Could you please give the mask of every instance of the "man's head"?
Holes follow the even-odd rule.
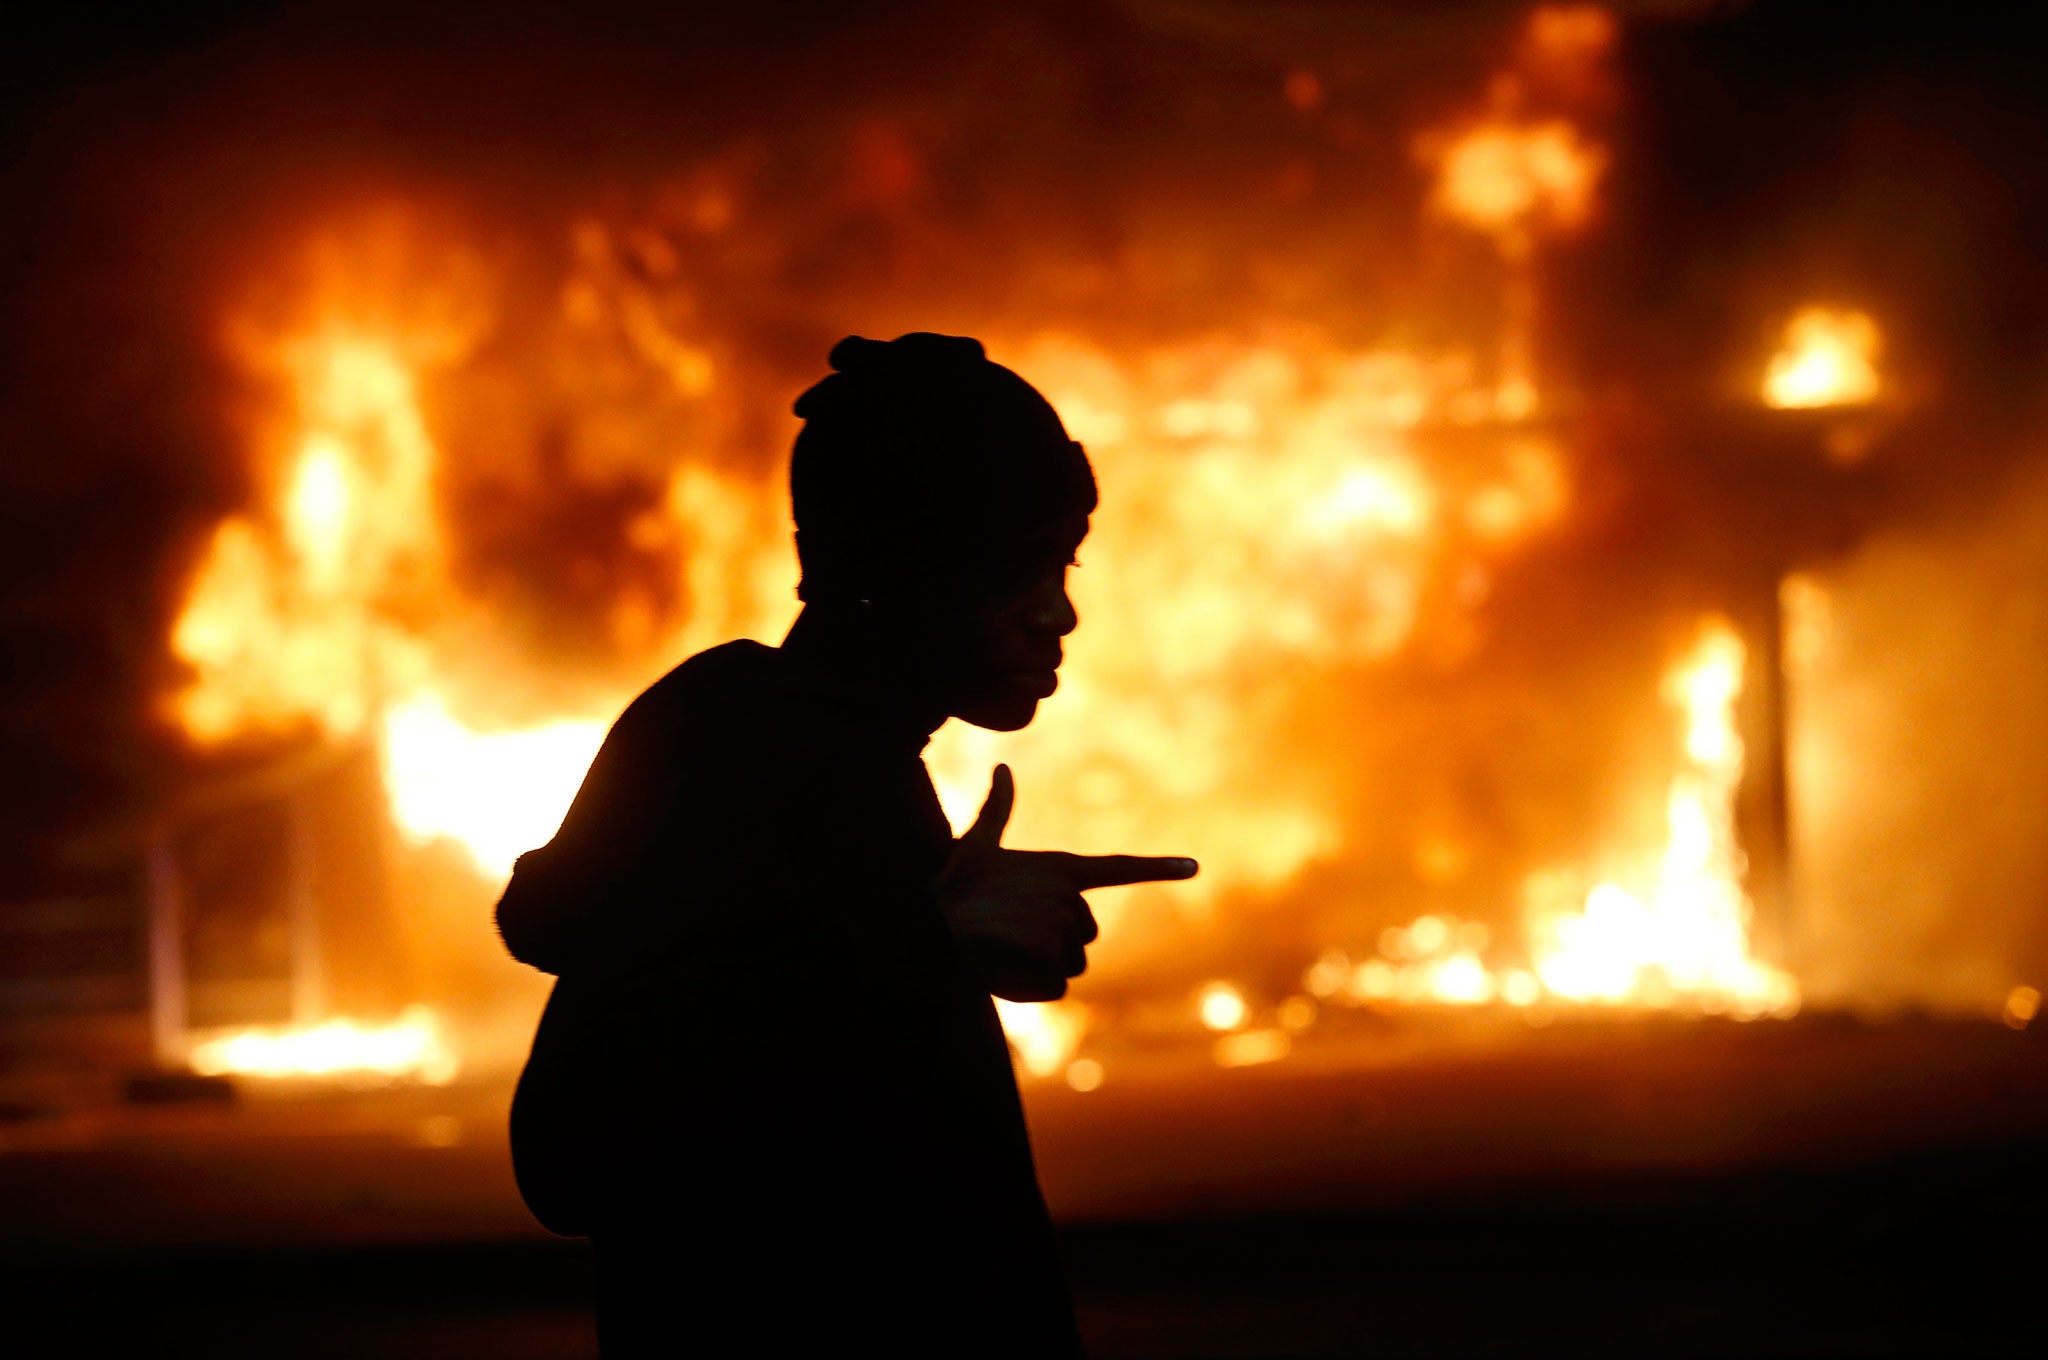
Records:
[[[978,340],[917,332],[886,343],[850,336],[831,351],[833,374],[807,391],[794,407],[805,422],[792,457],[791,490],[803,578],[798,594],[811,608],[859,620],[904,661],[906,671],[950,714],[999,731],[1023,727],[1053,686],[1062,637],[1077,623],[1064,589],[1064,575],[1097,500],[1092,470],[1047,401],[1018,375],[987,360]]]

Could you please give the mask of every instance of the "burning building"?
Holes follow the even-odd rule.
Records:
[[[61,732],[135,743],[113,791],[22,813],[21,897],[81,875],[134,908],[127,982],[91,995],[150,1021],[157,1056],[204,1072],[377,1074],[432,1080],[503,1061],[529,1031],[539,985],[498,957],[486,911],[515,854],[548,838],[613,715],[681,656],[736,635],[775,641],[796,611],[784,481],[791,400],[841,333],[968,332],[1044,389],[1096,461],[1104,500],[1082,559],[1067,682],[1029,733],[943,732],[929,758],[948,812],[963,825],[999,758],[1019,774],[1019,843],[1201,854],[1196,888],[1105,899],[1102,943],[1072,1001],[1003,1010],[1025,1071],[1087,1093],[1173,1044],[1241,1068],[1452,1012],[1504,1030],[1655,1013],[1767,1025],[1806,1009],[1988,1013],[2023,1029],[2039,1001],[2042,706],[2025,677],[2044,637],[2024,373],[2042,337],[1974,278],[1977,252],[2009,247],[1988,190],[1945,157],[1975,118],[1985,166],[2013,155],[2012,117],[1946,99],[1938,60],[1901,86],[1841,56],[1826,117],[1783,87],[1745,105],[1739,43],[1827,44],[1770,16],[1570,4],[1422,12],[1334,7],[1255,18],[1224,5],[815,13],[800,36],[724,18],[709,38],[651,19],[652,45],[538,19],[464,37],[459,63],[314,43],[323,22],[278,20],[62,111],[23,170],[105,238],[36,237],[53,281],[26,277],[19,414],[51,495],[124,477],[102,576],[18,611],[100,608],[123,591],[120,721],[42,708]],[[1915,214],[1914,176],[1948,164],[1943,212]]]

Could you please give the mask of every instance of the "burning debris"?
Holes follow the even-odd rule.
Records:
[[[999,757],[1031,788],[1015,825],[1027,843],[1200,847],[1206,872],[1177,903],[1138,888],[1102,904],[1105,935],[1079,1001],[1003,1011],[1026,1070],[1084,1089],[1103,1077],[1091,1044],[1125,1026],[1139,996],[1170,997],[1178,1024],[1228,1066],[1298,1051],[1333,1008],[1786,1014],[1815,994],[1769,931],[1784,865],[1751,806],[1782,757],[1756,726],[1812,631],[1817,577],[1790,577],[1782,618],[1725,578],[1726,552],[1688,548],[1680,587],[1593,579],[1639,549],[1684,512],[1629,499],[1682,498],[1701,481],[1654,422],[1612,433],[1626,375],[1575,371],[1568,257],[1595,249],[1635,166],[1617,124],[1624,18],[1598,5],[1538,5],[1460,100],[1372,101],[1355,66],[1289,57],[1270,73],[1270,130],[1218,132],[1152,183],[1080,134],[1072,90],[1046,94],[1044,146],[1021,149],[944,96],[871,98],[800,134],[700,140],[582,197],[568,190],[486,246],[474,219],[328,194],[316,229],[270,255],[252,250],[222,311],[250,498],[207,530],[165,641],[183,673],[164,704],[193,749],[360,748],[377,767],[388,829],[486,896],[518,852],[548,837],[609,721],[631,694],[682,656],[735,635],[775,641],[795,611],[782,470],[787,404],[832,335],[934,326],[972,332],[1044,388],[1094,458],[1106,495],[1074,586],[1083,623],[1044,721],[1011,739],[953,727],[927,753],[944,806],[963,825]],[[1753,412],[1886,411],[1906,327],[1802,298],[1866,298],[1854,288],[1798,286],[1771,301],[1793,315],[1777,350],[1746,353],[1743,383]],[[1242,1017],[1218,1029],[1195,994],[1213,982],[1240,998]],[[1012,181],[1069,186],[1026,201],[980,165],[998,147]],[[1611,624],[1561,603],[1592,592],[1613,596]],[[1193,183],[1213,212],[1165,211]],[[1214,190],[1259,183],[1273,202]],[[337,1019],[303,1015],[278,1036]]]
[[[1056,1219],[1134,1280],[1077,1279],[1100,1345],[1446,1349],[1441,1307],[1525,1247],[1570,1256],[1592,1293],[1640,1270],[1611,1240],[1693,1242],[1649,1287],[1699,1304],[1733,1352],[1824,1335],[1936,1350],[2031,1334],[2024,1289],[1958,1313],[1949,1277],[2004,1279],[2039,1156],[2047,857],[2048,477],[2037,376],[2048,349],[2048,118],[2020,21],[1945,22],[1790,5],[945,4],[895,1],[786,16],[668,7],[239,6],[24,46],[11,129],[7,397],[10,827],[0,919],[0,1144],[23,1240],[136,1241],[136,1286],[217,1330],[215,1238],[382,1243],[530,1232],[503,1176],[505,1096],[546,982],[508,964],[488,910],[514,856],[548,837],[619,705],[682,657],[736,636],[776,641],[796,611],[787,504],[788,405],[842,334],[970,333],[1044,389],[1093,458],[1104,498],[1071,584],[1082,622],[1040,723],[1006,738],[953,726],[926,750],[946,813],[965,825],[1000,760],[1018,771],[1015,844],[1199,854],[1200,879],[1102,894],[1089,970],[1059,1002],[999,1004]],[[1471,1349],[1639,1349],[1644,1309],[1564,1309],[1548,1328],[1469,1309]],[[1760,1280],[1817,1255],[1932,1284],[1872,1308],[1854,1268],[1794,1309],[1726,1307],[1729,1259]],[[230,1321],[277,1351],[332,1332],[330,1251]],[[768,968],[718,1006],[701,1057],[742,1052],[807,1004],[795,972]],[[1475,1246],[1361,1307],[1357,1273],[1452,1202]],[[422,1310],[409,1249],[387,1297],[349,1302],[367,1347],[450,1325]],[[534,1314],[527,1268],[494,1314],[462,1288],[460,1330]],[[901,1074],[884,1045],[841,1024],[880,1094]],[[106,1283],[90,1270],[49,1311],[90,1323]]]
[[[1537,425],[1535,258],[1541,243],[1587,229],[1608,155],[1578,110],[1599,110],[1614,21],[1595,7],[1543,7],[1476,118],[1418,144],[1437,177],[1426,211],[1495,242],[1503,270],[1499,333],[1488,346],[1354,348],[1312,327],[1264,325],[1262,339],[1131,344],[1071,331],[985,332],[1000,355],[1042,383],[1113,489],[1086,552],[1112,565],[1077,584],[1083,628],[1046,721],[1000,750],[1063,800],[1024,809],[1019,825],[1051,843],[1200,843],[1206,867],[1195,911],[1216,914],[1348,852],[1343,814],[1316,791],[1329,756],[1284,736],[1288,712],[1346,670],[1470,646],[1493,579],[1556,532],[1573,510],[1575,471],[1563,432]],[[234,326],[246,366],[271,375],[281,402],[251,444],[267,502],[218,525],[169,640],[193,679],[173,700],[178,723],[201,744],[308,727],[324,742],[369,740],[379,754],[393,824],[415,843],[452,839],[488,880],[550,834],[613,713],[647,676],[728,632],[774,640],[792,610],[779,471],[731,472],[688,458],[606,552],[645,551],[675,574],[666,592],[625,592],[605,602],[614,657],[610,682],[550,706],[547,656],[513,659],[487,635],[504,627],[458,569],[467,539],[432,395],[489,331],[477,300],[435,301],[381,330],[349,312],[349,297],[388,295],[390,279],[333,277],[300,312],[315,322],[280,335]],[[1382,957],[1354,965],[1332,950],[1308,974],[1310,994],[1336,1003],[1677,1005],[1738,1015],[1787,1014],[1798,1002],[1792,978],[1752,958],[1731,805],[1743,758],[1731,715],[1744,664],[1743,642],[1716,625],[1666,683],[1684,718],[1684,756],[1668,797],[1666,845],[1651,861],[1568,902],[1570,870],[1532,872],[1524,885],[1527,965],[1487,963],[1488,926],[1428,914],[1390,936]],[[670,236],[580,224],[573,231],[575,274],[562,294],[560,371],[591,371],[592,337],[612,334],[618,363],[650,364],[672,396],[731,428],[770,381],[681,320],[687,262]],[[1197,1009],[1226,1067],[1274,1061],[1312,1021],[1249,1029],[1246,998],[1230,983],[1213,983]],[[1073,1003],[1002,1011],[1028,1072],[1071,1073],[1090,1012]],[[209,1046],[206,1061],[249,1072],[321,1061],[355,1031],[339,1020],[322,1029]],[[944,804],[958,823],[969,815],[999,741],[956,726],[929,753]],[[686,198],[692,233],[731,230],[743,201],[711,171]],[[1111,903],[1101,973],[1144,927]]]

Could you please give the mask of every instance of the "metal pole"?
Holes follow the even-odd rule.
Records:
[[[1748,865],[1745,884],[1753,905],[1751,940],[1759,957],[1782,968],[1788,965],[1794,935],[1787,760],[1784,616],[1778,572],[1759,573],[1745,592],[1743,631],[1754,657],[1746,687],[1751,697],[1743,725],[1746,748],[1745,772],[1739,802],[1738,823]]]
[[[322,1018],[326,1009],[325,980],[318,905],[313,883],[313,847],[303,794],[294,793],[286,798],[288,879],[287,887],[291,969],[290,980],[290,1006],[294,1025],[311,1025]]]
[[[150,1017],[152,1046],[159,1065],[182,1068],[186,1059],[185,1033],[189,1017],[184,943],[185,915],[182,884],[169,836],[161,834],[146,853]]]

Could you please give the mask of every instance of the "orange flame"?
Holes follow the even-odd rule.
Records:
[[[1489,403],[1463,381],[1469,367],[1394,353],[1347,354],[1316,343],[1252,350],[1213,345],[1124,363],[1072,337],[1043,337],[1026,353],[1122,495],[1105,505],[1098,537],[1119,571],[1077,578],[1077,594],[1095,626],[1075,636],[1059,718],[1010,739],[953,726],[931,748],[935,778],[956,821],[971,816],[997,752],[1076,798],[1025,804],[1019,825],[1050,843],[1139,843],[1161,836],[1152,819],[1205,846],[1199,906],[1245,886],[1278,886],[1339,842],[1340,830],[1311,796],[1292,796],[1262,768],[1255,793],[1226,760],[1242,718],[1221,692],[1291,684],[1288,666],[1386,657],[1423,625],[1422,592],[1463,554],[1496,552],[1556,521],[1569,503],[1558,452],[1528,436],[1503,440],[1493,470],[1461,483],[1430,468],[1412,442],[1422,423],[1482,420]],[[317,372],[351,375],[352,402],[320,402],[360,417],[303,430],[273,518],[241,516],[221,526],[172,640],[198,674],[179,711],[202,740],[297,717],[340,736],[366,730],[380,745],[395,823],[412,839],[455,838],[490,875],[551,833],[603,733],[603,719],[571,717],[495,732],[466,718],[440,683],[436,635],[392,610],[386,586],[433,570],[440,540],[428,487],[433,454],[405,370],[353,342]],[[1532,886],[1533,970],[1490,968],[1484,926],[1428,916],[1386,936],[1382,958],[1311,969],[1310,993],[1343,1001],[1527,1006],[1539,999],[1639,1004],[1674,995],[1746,1014],[1784,1011],[1797,1002],[1791,980],[1748,959],[1729,807],[1742,762],[1730,715],[1744,665],[1739,641],[1717,626],[1667,686],[1684,718],[1685,769],[1669,796],[1669,839],[1658,875],[1642,890],[1602,883],[1577,909],[1559,910]],[[706,550],[686,564],[692,597],[713,604],[678,642],[708,646],[760,582],[787,570],[786,551],[767,546],[778,489],[685,466],[647,534],[684,533]],[[1031,1075],[1067,1072],[1089,1027],[1085,1008],[1003,1006],[1002,1017]],[[1256,1029],[1241,991],[1219,981],[1198,1007],[1226,1066],[1278,1061],[1301,1023]]]
[[[1429,206],[1435,214],[1493,236],[1510,258],[1525,256],[1537,235],[1573,233],[1590,221],[1609,155],[1571,116],[1531,111],[1547,97],[1552,108],[1584,107],[1600,89],[1617,30],[1612,16],[1595,5],[1544,5],[1532,10],[1515,63],[1492,78],[1487,113],[1450,136],[1438,131],[1417,143],[1417,154],[1437,170]]]
[[[1483,961],[1492,935],[1484,925],[1431,914],[1381,933],[1379,957],[1356,963],[1342,950],[1326,950],[1302,977],[1312,996],[1354,1004],[1419,1003],[1529,1007],[1539,1002],[1667,1007],[1683,1003],[1741,1019],[1794,1014],[1800,1002],[1795,978],[1751,956],[1748,934],[1750,907],[1741,885],[1743,858],[1734,834],[1734,799],[1744,766],[1733,710],[1742,687],[1745,653],[1739,637],[1721,620],[1707,623],[1695,648],[1665,676],[1665,696],[1682,718],[1680,766],[1666,798],[1667,841],[1645,883],[1601,882],[1576,905],[1569,900],[1569,875],[1540,874],[1528,884],[1527,928],[1532,968],[1492,968]]]
[[[495,877],[508,877],[515,857],[551,838],[608,728],[603,720],[564,720],[518,730],[479,733],[452,716],[439,695],[426,692],[385,711],[380,730],[393,817],[401,831],[418,844],[446,836],[465,846],[481,869]]]
[[[310,719],[330,738],[352,737],[366,726],[383,696],[419,685],[429,662],[417,639],[392,622],[394,614],[442,585],[440,528],[432,500],[433,450],[418,409],[412,376],[388,348],[351,337],[330,337],[289,347],[302,429],[284,461],[279,503],[273,516],[233,516],[219,527],[171,636],[172,650],[195,672],[195,681],[175,701],[175,713],[191,736],[215,743],[251,729],[282,729]]]
[[[1876,365],[1882,338],[1876,322],[1864,312],[1808,307],[1799,311],[1787,325],[1780,350],[1770,360],[1763,385],[1764,403],[1779,410],[1866,404],[1876,399],[1882,387]]]
[[[1666,801],[1668,838],[1654,881],[1643,894],[1610,882],[1595,888],[1580,912],[1537,921],[1544,944],[1535,969],[1548,990],[1566,999],[1611,1002],[1657,999],[1669,993],[1696,998],[1713,1009],[1728,1007],[1743,1015],[1795,1008],[1798,994],[1789,977],[1754,961],[1747,950],[1748,905],[1740,884],[1742,857],[1734,835],[1733,802],[1744,752],[1732,718],[1745,664],[1744,647],[1730,628],[1718,622],[1709,626],[1693,654],[1667,678],[1666,695],[1683,715],[1685,762]]]
[[[1548,434],[1500,427],[1536,409],[1530,252],[1537,238],[1579,230],[1593,215],[1607,151],[1555,102],[1586,97],[1614,34],[1601,10],[1546,5],[1532,21],[1517,81],[1498,86],[1488,115],[1435,145],[1432,212],[1492,237],[1510,268],[1499,365],[1489,374],[1473,354],[1348,345],[1306,328],[1112,350],[1075,333],[988,334],[990,350],[1040,384],[1092,455],[1106,494],[1088,548],[1115,565],[1074,579],[1083,627],[1043,721],[1012,737],[949,725],[927,752],[943,805],[957,826],[972,818],[998,756],[1016,766],[1024,792],[1014,838],[1083,850],[1201,850],[1205,874],[1174,889],[1175,909],[1196,917],[1241,892],[1280,889],[1344,843],[1326,788],[1275,755],[1279,723],[1315,675],[1384,661],[1472,620],[1471,582],[1564,520],[1576,494],[1568,461]],[[377,744],[394,822],[412,840],[453,839],[489,877],[553,832],[611,717],[641,680],[682,656],[737,635],[773,640],[795,608],[782,478],[690,461],[674,469],[658,502],[626,530],[631,547],[674,562],[680,607],[614,600],[606,613],[620,652],[617,689],[509,726],[503,712],[534,713],[535,676],[481,671],[471,652],[482,626],[448,563],[455,534],[435,496],[440,455],[422,394],[459,345],[399,345],[390,329],[321,326],[263,349],[290,381],[289,419],[258,452],[267,504],[219,525],[170,638],[194,678],[173,704],[183,729],[201,743],[296,727]],[[1644,1004],[1667,992],[1754,1014],[1797,1004],[1789,979],[1749,960],[1730,805],[1742,763],[1731,715],[1743,668],[1740,642],[1721,628],[1671,680],[1686,725],[1685,766],[1669,798],[1668,843],[1655,871],[1562,905],[1531,886],[1532,968],[1492,968],[1486,928],[1435,914],[1388,933],[1378,959],[1325,955],[1304,983],[1322,1001],[1528,1007],[1543,999]],[[749,390],[731,357],[682,332],[646,281],[680,268],[658,236],[636,246],[647,268],[619,271],[607,227],[585,222],[574,231],[575,275],[561,296],[571,346],[619,345],[574,373],[654,372],[667,396],[728,419]],[[1220,1065],[1279,1061],[1317,1014],[1309,997],[1290,998],[1267,1026],[1235,982],[1215,980],[1192,1010]],[[1093,1090],[1102,1065],[1079,1051],[1095,1019],[1077,1002],[998,1008],[1027,1072]],[[881,130],[869,149],[891,198],[914,193],[919,173]],[[1449,460],[1433,455],[1437,432],[1491,430]],[[285,1040],[244,1043],[245,1067]],[[608,425],[612,444],[653,442]],[[1113,942],[1117,902],[1098,907]]]
[[[416,841],[448,835],[464,845],[485,872],[504,875],[515,855],[550,836],[605,730],[604,719],[556,721],[525,732],[481,732],[453,716],[439,686],[435,626],[449,613],[440,524],[432,489],[437,455],[419,409],[415,377],[390,348],[349,336],[327,336],[287,345],[302,428],[286,461],[274,516],[235,516],[220,526],[171,635],[173,652],[193,668],[195,680],[174,702],[175,715],[194,739],[213,744],[252,730],[280,730],[309,721],[332,740],[371,733],[380,747],[397,826]]]
[[[1042,337],[1025,355],[1120,491],[1093,539],[1119,563],[1114,575],[1078,578],[1077,595],[1094,625],[1076,638],[1059,704],[1068,712],[1019,739],[1015,756],[1046,778],[1102,787],[1158,788],[1184,803],[1225,795],[1233,772],[1190,752],[1223,750],[1232,715],[1219,693],[1288,662],[1388,657],[1417,629],[1429,583],[1474,557],[1507,550],[1562,518],[1569,496],[1560,454],[1542,440],[1517,439],[1456,484],[1429,470],[1411,433],[1426,421],[1469,424],[1489,411],[1465,364],[1389,352],[1345,353],[1307,335],[1289,347],[1194,346],[1123,362],[1073,337]],[[172,648],[195,672],[175,709],[187,732],[205,742],[307,722],[334,739],[367,735],[379,745],[397,825],[414,840],[453,837],[492,875],[551,833],[602,734],[607,716],[567,714],[516,730],[470,716],[449,679],[462,665],[462,594],[443,569],[442,531],[432,493],[436,457],[411,373],[387,350],[351,337],[295,344],[299,428],[288,444],[273,512],[233,517],[219,528],[172,633]],[[685,464],[635,541],[680,543],[689,616],[679,630],[651,634],[650,664],[741,634],[773,636],[753,601],[788,597],[793,570],[776,486]],[[1283,881],[1334,836],[1318,808],[1285,802],[1239,803],[1217,808],[1204,891]],[[949,728],[931,758],[949,813],[972,815],[996,747],[989,734]],[[1099,814],[1048,825],[1040,812],[1039,833],[1069,841]],[[1177,696],[1159,708],[1160,666]]]
[[[188,1063],[201,1075],[238,1075],[268,1078],[313,1077],[357,1081],[412,1081],[444,1086],[458,1075],[461,1064],[446,1039],[436,1016],[427,1007],[413,1006],[388,1026],[367,1026],[339,1019],[313,1026],[285,1029],[251,1028],[202,1040],[192,1045]]]
[[[1605,101],[1609,55],[1618,32],[1612,15],[1595,5],[1542,5],[1531,11],[1515,61],[1491,79],[1485,112],[1416,139],[1414,156],[1436,172],[1427,206],[1432,216],[1488,236],[1504,266],[1495,389],[1496,412],[1507,420],[1523,420],[1535,414],[1538,394],[1536,347],[1539,295],[1532,264],[1539,241],[1579,234],[1595,217],[1598,191],[1609,160],[1607,149],[1583,124]]]
[[[1567,232],[1584,224],[1591,215],[1595,190],[1605,166],[1606,153],[1569,122],[1559,119],[1528,123],[1496,121],[1474,127],[1443,150],[1432,204],[1440,214],[1497,235],[1538,226]]]

